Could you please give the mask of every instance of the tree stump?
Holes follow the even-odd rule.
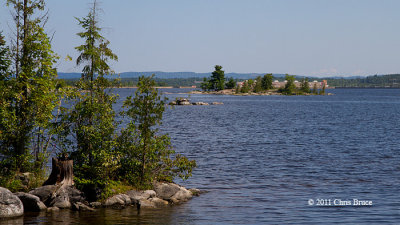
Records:
[[[53,185],[70,186],[74,184],[73,179],[73,160],[69,160],[66,158],[56,159],[58,158],[52,158],[52,171],[49,177],[43,184],[43,186],[46,185]]]

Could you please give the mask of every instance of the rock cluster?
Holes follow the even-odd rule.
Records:
[[[70,209],[78,211],[92,211],[96,208],[104,207],[121,208],[128,206],[135,206],[139,209],[144,208],[155,208],[162,207],[187,201],[201,192],[197,189],[186,189],[185,187],[172,183],[158,182],[154,184],[154,190],[139,191],[135,190],[128,191],[124,194],[118,194],[111,197],[102,202],[93,202],[89,203],[85,198],[83,193],[72,186],[61,185],[46,185],[35,189],[27,193],[22,192],[12,193],[7,189],[0,187],[0,218],[5,217],[15,217],[20,216],[25,212],[36,212],[46,210],[52,212],[62,209]]]
[[[209,103],[205,102],[195,102],[191,103],[189,100],[189,99],[184,98],[181,98],[177,99],[174,101],[172,101],[168,104],[173,105],[210,105]],[[224,103],[220,102],[214,102],[210,104],[214,105],[221,105]]]
[[[171,204],[175,204],[186,201],[192,198],[193,196],[192,190],[188,190],[184,187],[173,183],[165,183],[159,182],[154,184],[154,190],[150,190],[140,191],[133,190],[129,191],[124,194],[119,194],[111,197],[106,200],[104,206],[109,207],[119,208],[124,207],[128,205],[133,205],[138,208],[156,208],[166,206]],[[198,189],[193,189],[193,193],[197,193]]]

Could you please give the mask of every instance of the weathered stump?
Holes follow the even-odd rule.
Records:
[[[65,185],[70,186],[74,184],[73,179],[73,160],[69,160],[63,159],[52,158],[52,171],[49,177],[43,184],[43,186],[46,185],[59,185],[59,184],[63,186]]]

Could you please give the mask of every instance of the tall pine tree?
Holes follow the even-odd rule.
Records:
[[[51,127],[51,122],[54,118],[52,113],[54,109],[59,103],[59,92],[57,88],[56,76],[57,76],[56,70],[53,66],[57,59],[56,55],[51,49],[50,41],[44,29],[44,25],[47,20],[47,14],[43,12],[45,8],[45,4],[44,0],[8,0],[7,5],[13,8],[13,16],[15,27],[13,33],[16,35],[12,41],[11,52],[11,64],[13,69],[8,73],[2,72],[3,86],[0,91],[2,96],[0,130],[2,137],[0,148],[1,153],[6,159],[2,161],[10,169],[22,172],[29,171],[41,172],[45,166],[51,139],[49,130]]]
[[[101,29],[98,23],[97,13],[98,7],[95,0],[92,7],[86,18],[76,18],[83,31],[76,34],[84,40],[84,44],[76,47],[76,49],[80,54],[76,61],[77,65],[83,66],[81,78],[77,85],[78,92],[69,100],[73,106],[65,110],[63,121],[64,135],[60,139],[62,143],[68,141],[68,134],[75,138],[71,144],[73,151],[71,155],[74,160],[74,171],[78,181],[78,185],[100,186],[100,189],[104,187],[105,182],[115,175],[115,171],[117,167],[118,156],[115,150],[115,129],[117,125],[115,118],[115,112],[112,107],[118,97],[111,93],[111,88],[113,85],[113,80],[108,79],[107,76],[113,73],[109,65],[109,60],[117,60],[117,57],[108,46],[109,42],[100,33]]]

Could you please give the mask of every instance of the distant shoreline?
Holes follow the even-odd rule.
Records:
[[[153,88],[162,89],[160,88],[171,89],[175,87],[170,86],[166,86],[164,87],[155,87]],[[127,86],[125,87],[113,87],[116,88],[132,88],[133,89],[138,87],[134,86]]]

